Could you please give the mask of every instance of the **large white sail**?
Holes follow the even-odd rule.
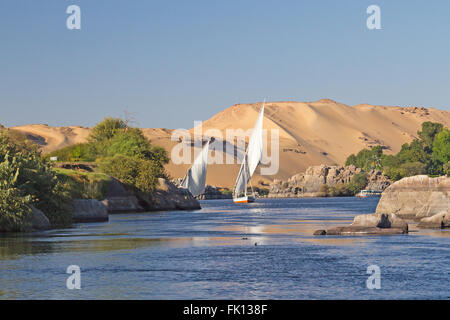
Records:
[[[250,177],[252,176],[257,167],[261,160],[262,156],[263,149],[262,132],[263,126],[264,106],[264,102],[252,133],[250,137],[247,152],[248,169]]]
[[[234,190],[234,195],[236,196],[243,192],[246,196],[247,185],[261,160],[263,148],[262,141],[263,118],[264,114],[264,102],[263,105],[249,140],[247,151],[244,157],[236,182]]]
[[[208,141],[202,149],[195,159],[193,164],[188,171],[181,184],[181,187],[188,189],[194,197],[204,193],[206,182],[207,165],[208,161],[209,147],[210,141]]]

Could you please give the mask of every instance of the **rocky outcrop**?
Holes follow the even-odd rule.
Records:
[[[151,210],[155,211],[172,210],[193,210],[201,208],[199,202],[192,195],[189,191],[181,188],[177,188],[173,183],[163,178],[159,178],[157,187],[151,196]]]
[[[406,233],[403,229],[399,228],[389,228],[367,227],[356,227],[348,226],[346,227],[337,227],[326,230],[319,230],[314,233],[314,235],[331,235],[335,236],[337,235],[341,236],[358,235],[389,235],[404,234]]]
[[[232,194],[227,192],[224,192],[226,189],[210,185],[206,185],[204,193],[195,197],[198,200],[207,200],[226,199],[230,199],[232,198]],[[176,187],[180,188],[183,179],[181,178],[176,178],[171,180],[171,181]]]
[[[163,178],[159,178],[158,183],[155,189],[151,194],[137,191],[127,190],[118,180],[114,179],[108,188],[108,196],[103,202],[110,213],[126,213],[152,211],[181,210],[192,210],[201,208],[199,202],[194,198],[190,192],[184,189],[176,187],[173,183]]]
[[[376,214],[391,214],[393,213],[402,218],[419,220],[423,218],[431,217],[442,212],[448,212],[450,205],[450,178],[445,176],[433,178],[423,175],[418,175],[401,179],[390,186],[384,191],[376,209]]]
[[[392,181],[380,171],[378,170],[372,170],[367,173],[368,184],[365,188],[369,190],[379,191],[383,191],[387,188],[392,184]]]
[[[398,228],[408,232],[408,226],[407,222],[402,219],[394,214],[363,214],[355,216],[353,223],[349,226],[354,227],[366,227],[371,228],[373,227],[386,229],[389,228]]]
[[[426,217],[421,219],[418,225],[419,228],[438,228],[442,229],[446,228],[450,228],[450,208],[449,210],[441,212],[430,217]]]
[[[229,193],[223,193],[222,191],[223,189],[213,186],[207,185],[203,194],[196,197],[197,199],[202,200],[224,199],[231,199],[233,194]]]
[[[408,233],[408,225],[405,221],[394,214],[363,214],[355,216],[353,223],[349,226],[340,227],[336,227],[326,230],[318,230],[314,232],[314,235],[382,235],[403,234]]]
[[[109,220],[108,211],[105,205],[101,202],[97,200],[93,199],[77,199],[73,201],[73,222],[103,222]]]
[[[42,211],[38,209],[33,206],[31,206],[32,212],[31,219],[32,225],[32,229],[35,230],[47,230],[51,228],[51,224],[49,220]]]
[[[108,185],[107,196],[102,202],[106,206],[108,213],[123,213],[142,212],[146,209],[140,204],[138,199],[136,195],[132,192],[127,190],[118,180],[112,178]]]
[[[269,198],[288,197],[313,197],[318,196],[319,189],[323,185],[335,186],[339,184],[345,184],[349,183],[354,175],[361,172],[362,170],[352,165],[348,166],[331,166],[322,165],[309,167],[304,173],[295,175],[286,181],[276,180],[270,185]],[[367,189],[382,191],[388,187],[392,182],[378,170],[373,170],[367,173],[368,183]]]

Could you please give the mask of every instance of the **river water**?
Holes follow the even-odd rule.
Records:
[[[379,199],[335,198],[311,198],[307,199],[260,199],[254,204],[236,205],[230,200],[201,201],[202,210],[111,215],[108,223],[78,224],[71,228],[21,235],[0,235],[0,299],[432,299],[450,299],[450,230],[418,230],[411,224],[411,234],[390,236],[312,236],[314,230],[350,223],[355,215],[374,212]],[[81,290],[68,290],[66,285],[68,265],[78,265],[81,270]],[[380,267],[380,289],[368,289],[366,283],[369,276],[367,269],[371,264]]]

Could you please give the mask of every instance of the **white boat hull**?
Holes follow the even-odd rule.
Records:
[[[256,199],[252,196],[242,196],[244,197],[234,198],[233,199],[234,203],[253,203],[255,200]]]

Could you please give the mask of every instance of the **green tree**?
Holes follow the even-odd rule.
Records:
[[[163,147],[157,146],[151,146],[150,149],[150,159],[162,165],[162,164],[166,164],[169,163],[169,158],[167,154],[167,152]]]
[[[440,123],[435,123],[427,121],[422,123],[422,130],[417,132],[417,133],[419,137],[423,142],[425,146],[426,147],[427,147],[431,150],[435,136],[440,132],[442,131],[443,127],[444,126]]]
[[[412,162],[416,162],[427,163],[432,157],[425,151],[423,142],[415,139],[409,144],[406,143],[402,145],[400,152],[396,155],[401,163]]]
[[[366,174],[363,172],[362,172],[355,174],[351,179],[350,184],[349,182],[348,188],[351,192],[354,195],[367,186],[368,182],[368,180]]]
[[[424,163],[418,162],[409,162],[401,165],[401,173],[403,177],[413,176],[416,175],[425,174],[426,172],[426,166]]]
[[[106,152],[106,156],[110,157],[114,156],[118,154],[124,155],[132,157],[137,157],[141,159],[151,159],[151,147],[149,141],[143,135],[140,129],[131,128],[125,131],[119,132],[111,138],[107,147]]]
[[[437,134],[434,140],[432,152],[433,158],[438,160],[443,164],[444,164],[450,161],[450,130],[446,128]]]
[[[122,131],[127,128],[128,128],[127,124],[123,120],[119,118],[107,117],[96,125],[91,131],[87,140],[92,143],[101,143],[114,137],[118,133]]]
[[[351,154],[347,159],[345,165],[354,165],[359,168],[366,170],[381,168],[382,146],[375,146],[370,149],[363,149],[357,153],[357,155]]]
[[[150,160],[145,160],[134,157],[132,157],[121,155],[117,155],[106,159],[100,164],[101,171],[117,179],[130,187],[133,187],[144,192],[152,192],[156,186],[159,178],[164,176],[164,169],[160,164]]]

